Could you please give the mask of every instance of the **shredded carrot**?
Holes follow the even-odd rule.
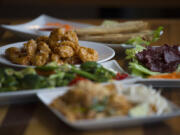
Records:
[[[180,72],[174,72],[173,73],[163,74],[150,76],[147,78],[154,79],[180,79]]]

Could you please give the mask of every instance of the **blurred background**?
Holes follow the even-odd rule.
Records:
[[[9,18],[13,19],[20,18],[31,18],[39,16],[41,14],[47,14],[55,17],[62,18],[71,19],[75,18],[79,19],[96,18],[112,18],[127,19],[132,18],[130,19],[147,18],[180,18],[180,0],[147,0],[149,1],[143,0],[0,0],[0,17],[3,18]]]

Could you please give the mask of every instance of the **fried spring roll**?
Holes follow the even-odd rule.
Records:
[[[93,35],[106,34],[110,34],[125,33],[136,32],[146,29],[148,25],[148,23],[143,21],[126,21],[128,22],[124,22],[120,23],[117,25],[109,27],[97,26],[85,28],[81,28],[75,29],[75,31],[79,36],[84,35]]]
[[[80,40],[91,41],[97,42],[112,43],[123,43],[130,39],[131,38],[136,37],[138,36],[143,37],[148,40],[149,39],[151,39],[153,35],[152,33],[154,32],[150,30],[145,30],[147,31],[144,31],[137,33],[120,34],[113,34],[97,35],[91,35],[79,37]]]

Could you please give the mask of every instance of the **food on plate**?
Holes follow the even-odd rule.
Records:
[[[137,37],[141,37],[147,40],[151,40],[153,37],[156,30],[155,31],[153,30],[148,29],[148,23],[143,21],[131,21],[121,22],[106,20],[99,26],[95,26],[84,28],[79,28],[75,29],[75,31],[77,34],[80,40],[93,41],[97,42],[114,43],[118,44],[119,43],[124,43],[128,44],[130,39]]]
[[[10,68],[0,68],[0,92],[14,91],[21,90],[33,89],[48,88],[72,85],[76,84],[78,81],[83,80],[91,80],[95,82],[107,82],[113,80],[122,80],[128,77],[128,75],[124,73],[118,73],[110,69],[108,69],[103,66],[102,65],[95,62],[86,62],[82,64],[78,67],[68,64],[64,64],[60,66],[53,62],[48,64],[44,66],[39,66],[35,68],[26,68],[18,71]]]
[[[121,116],[121,117],[125,116],[134,117],[145,117],[155,115],[163,114],[171,112],[171,109],[167,101],[160,94],[160,93],[151,88],[144,85],[139,84],[129,85],[117,84],[113,83],[104,85],[83,80],[79,82],[68,90],[64,95],[58,97],[51,102],[50,107],[58,111],[64,115],[70,122],[74,122],[79,120],[96,119],[101,119],[114,116]]]
[[[150,42],[147,42],[142,39],[139,38],[138,40],[134,40],[135,42],[134,41],[135,48],[129,49],[126,50],[127,57],[125,58],[131,61],[129,63],[129,68],[131,71],[133,75],[144,77],[155,76],[157,75],[157,78],[160,74],[160,76],[164,74],[175,72],[179,72],[180,58],[180,54],[179,47],[177,46],[164,45],[156,47],[150,46],[145,46],[150,44]],[[143,43],[144,45],[144,46],[142,45]]]
[[[122,33],[118,34],[113,34],[97,35],[92,35],[94,36],[89,35],[81,37],[80,38],[81,40],[92,41],[98,42],[113,43],[124,43],[130,39],[134,37],[142,37],[146,39],[148,39],[152,37],[149,35],[152,35],[153,31],[149,30],[145,30],[145,31],[130,33],[125,33],[127,34]]]
[[[136,53],[137,60],[144,66],[152,71],[157,72],[165,73],[167,72],[171,72],[175,71],[180,63],[180,52],[178,48],[178,46],[174,46],[164,45],[163,46],[155,47],[148,47],[140,52]]]
[[[83,34],[90,35],[107,34],[115,34],[124,32],[128,33],[127,32],[131,33],[129,32],[135,32],[143,30],[146,28],[147,28],[148,23],[147,22],[139,21],[125,21],[127,22],[122,22],[116,25],[108,26],[94,26],[85,28],[81,28],[75,29],[76,33],[79,35],[85,35]]]
[[[60,65],[64,63],[73,64],[79,64],[83,62],[90,61],[97,61],[98,59],[98,53],[95,49],[80,46],[78,42],[78,38],[75,32],[71,31],[69,31],[65,32],[64,30],[60,29],[56,29],[51,32],[51,33],[49,37],[43,36],[39,37],[35,40],[30,40],[26,43],[23,44],[25,45],[21,48],[11,47],[7,49],[5,53],[7,58],[14,63],[24,65],[30,65],[41,66],[53,61],[58,63]]]
[[[57,28],[60,28],[65,30],[66,31],[73,30],[73,27],[71,25],[67,24],[63,24],[59,22],[47,22],[44,27],[45,28],[40,28],[37,30],[44,31],[52,31]]]

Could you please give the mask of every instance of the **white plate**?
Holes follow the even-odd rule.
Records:
[[[23,102],[28,102],[36,100],[35,95],[36,93],[42,91],[40,92],[53,91],[59,91],[59,88],[45,88],[41,89],[37,89],[27,90],[23,90],[8,92],[0,92],[0,104],[14,103]],[[112,61],[106,61],[108,62],[101,63],[104,67],[109,68],[117,72],[124,73],[125,73],[124,71],[115,60],[110,60]],[[130,79],[126,79],[122,81],[128,80],[130,83],[137,81],[136,80],[135,78],[134,78]],[[62,86],[61,88],[63,89]]]
[[[138,125],[146,123],[154,122],[163,120],[180,115],[180,111],[179,107],[176,106],[170,102],[168,102],[172,112],[161,115],[155,115],[147,117],[140,117],[134,118],[126,116],[127,117],[119,117],[121,116],[112,117],[96,120],[83,120],[72,123],[67,120],[62,114],[55,109],[49,106],[51,102],[59,96],[63,95],[68,89],[67,87],[62,89],[60,90],[62,91],[57,91],[41,92],[37,94],[38,98],[61,120],[70,126],[77,129],[89,130],[96,129],[101,129],[119,127],[123,127],[127,126]]]
[[[134,46],[133,45],[125,44],[111,44],[107,43],[106,45],[114,49],[119,49],[120,48],[127,49],[134,48]]]
[[[104,44],[93,42],[83,41],[79,41],[80,46],[82,46],[95,49],[98,52],[99,56],[98,62],[101,63],[109,60],[114,57],[115,53],[113,49],[104,45]],[[5,56],[5,50],[10,47],[16,47],[21,48],[25,42],[20,42],[16,43],[10,44],[0,47],[0,63],[11,66],[18,67],[28,67],[24,65],[15,64],[8,60]]]
[[[136,81],[139,83],[142,83],[147,85],[151,85],[155,87],[160,87],[169,88],[167,87],[172,88],[176,88],[180,87],[180,79],[148,79],[140,78]]]
[[[159,87],[170,88],[176,88],[180,87],[180,79],[149,79],[136,76],[131,76],[132,78],[136,78],[136,83],[142,83],[146,85],[150,85],[154,87],[158,87],[161,88]],[[125,71],[120,67],[122,70],[122,72],[126,72]]]
[[[77,23],[73,22],[60,19],[59,19],[45,15],[40,15],[40,16],[29,22],[23,24],[15,25],[6,25],[2,24],[1,27],[5,29],[9,30],[19,35],[20,36],[28,38],[33,38],[43,35],[49,35],[50,32],[45,32],[37,30],[40,28],[44,28],[48,26],[44,25],[49,22],[58,22],[62,24],[68,24],[74,27],[88,27],[93,25],[87,24]]]

